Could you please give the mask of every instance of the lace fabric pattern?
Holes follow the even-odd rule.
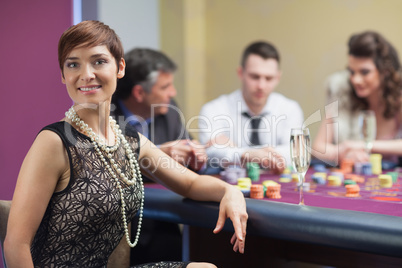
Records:
[[[54,193],[50,201],[42,221],[32,243],[31,250],[35,267],[104,267],[107,263],[109,256],[120,241],[124,234],[124,228],[121,209],[121,199],[117,184],[96,154],[89,138],[75,130],[72,126],[65,122],[59,122],[43,128],[56,132],[62,140],[69,156],[71,176],[69,184],[64,190]],[[130,187],[120,179],[126,202],[126,214],[129,221],[134,218],[140,206],[142,195],[139,181]],[[126,167],[129,167],[124,148],[120,146],[113,156],[121,169],[127,174]],[[139,148],[139,138],[137,133],[133,132],[130,136],[126,134],[126,138],[138,158]]]
[[[165,262],[161,261],[163,262],[151,263],[134,266],[130,268],[183,268],[187,267],[187,264],[189,263],[179,262]]]

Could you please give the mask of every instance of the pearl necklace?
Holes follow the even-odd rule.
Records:
[[[135,247],[138,243],[141,227],[143,215],[144,197],[144,188],[140,168],[135,156],[117,123],[112,117],[109,117],[111,127],[115,136],[115,146],[107,146],[105,141],[97,136],[93,131],[77,114],[72,106],[65,114],[67,118],[77,125],[82,132],[90,137],[96,153],[117,184],[120,193],[122,205],[122,215],[126,240],[130,247]],[[123,189],[119,180],[119,177],[128,185],[134,185],[137,179],[139,180],[141,188],[142,196],[137,231],[134,243],[131,243],[129,233],[126,214],[125,210],[126,206],[124,198]],[[121,170],[113,158],[112,153],[118,149],[121,143],[123,144],[129,163],[132,179],[129,179]],[[117,176],[107,161],[102,152],[104,151],[111,164],[119,176]]]

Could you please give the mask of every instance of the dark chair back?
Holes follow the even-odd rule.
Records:
[[[5,238],[6,235],[8,218],[11,205],[11,201],[5,200],[0,200],[0,239],[1,247],[2,259],[4,267],[5,268],[6,268],[6,266],[3,251],[3,245]]]

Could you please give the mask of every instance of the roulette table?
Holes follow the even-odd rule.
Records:
[[[392,187],[381,187],[378,175],[369,175],[345,174],[346,179],[350,175],[359,176],[363,181],[358,183],[360,190],[359,195],[352,197],[348,197],[346,189],[343,183],[339,186],[330,186],[327,184],[322,185],[313,182],[312,177],[315,172],[313,168],[310,168],[305,177],[305,181],[310,184],[310,189],[304,192],[304,200],[306,205],[318,207],[367,212],[402,217],[402,177],[398,176],[397,181],[392,184]],[[263,174],[260,177],[259,181],[252,183],[261,183],[266,180],[271,180],[277,182],[281,185],[281,199],[271,199],[264,197],[264,200],[276,202],[282,202],[292,204],[297,204],[299,200],[299,195],[297,183],[291,182],[281,182],[281,175]],[[327,173],[327,177],[332,173],[329,169]],[[388,171],[383,172],[385,175]]]
[[[298,205],[299,195],[296,183],[290,182],[284,183],[280,182],[280,175],[266,173],[260,174],[260,180],[252,183],[260,183],[265,180],[272,180],[281,184],[281,199],[256,199],[246,198],[247,208],[249,216],[247,232],[246,251],[244,255],[233,252],[229,241],[233,231],[230,220],[227,221],[223,232],[217,235],[212,234],[218,216],[219,204],[211,202],[199,202],[184,198],[157,184],[146,184],[145,192],[144,217],[157,219],[184,224],[183,233],[183,260],[210,261],[221,267],[300,267],[295,264],[304,263],[320,265],[327,267],[402,267],[402,178],[398,178],[391,188],[380,188],[375,179],[376,175],[364,176],[364,182],[360,184],[360,194],[355,197],[346,197],[344,186],[315,185],[311,180],[314,170],[310,167],[305,180],[310,183],[310,190],[304,192],[305,206]]]

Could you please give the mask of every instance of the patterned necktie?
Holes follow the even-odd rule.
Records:
[[[260,143],[258,133],[259,125],[261,120],[261,116],[257,116],[251,117],[250,113],[244,112],[243,111],[243,115],[251,119],[250,122],[252,129],[251,131],[250,146],[255,146],[260,145]]]

